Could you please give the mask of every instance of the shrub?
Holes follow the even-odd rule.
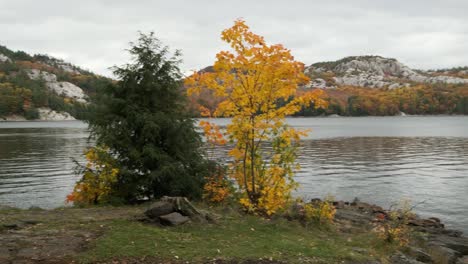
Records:
[[[210,174],[205,178],[205,182],[203,194],[203,199],[210,203],[222,203],[227,201],[230,196],[234,193],[233,188],[233,184],[228,178],[226,172],[226,168],[218,164],[213,162],[210,167]]]
[[[24,115],[27,120],[32,120],[39,119],[39,113],[37,109],[35,108],[28,108],[30,109],[25,110]]]
[[[334,217],[337,209],[333,205],[333,200],[331,197],[327,197],[324,201],[316,200],[312,201],[309,203],[304,205],[304,210],[305,220],[312,221],[320,225],[327,225],[333,223]]]
[[[310,223],[321,225],[329,225],[333,223],[336,209],[333,205],[333,197],[326,197],[324,201],[318,200],[320,199],[315,199],[308,203],[305,203],[302,198],[297,199],[292,205],[289,209],[287,216],[291,219],[297,219],[307,226]]]
[[[409,220],[414,217],[413,208],[408,200],[404,200],[397,204],[392,205],[387,216],[387,220],[383,222],[381,226],[377,229],[381,238],[383,238],[386,242],[391,243],[396,243],[401,246],[406,246],[409,242],[411,233],[408,224]]]
[[[67,196],[67,202],[72,202],[76,205],[90,205],[107,202],[111,200],[112,190],[113,186],[116,182],[119,170],[116,166],[116,161],[109,153],[109,149],[105,147],[92,147],[86,151],[85,155],[87,162],[86,167],[78,166],[79,173],[83,176],[82,177],[75,186],[73,192]]]

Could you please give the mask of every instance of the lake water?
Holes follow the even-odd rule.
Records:
[[[468,232],[468,117],[460,116],[442,117],[388,117],[338,118],[288,118],[288,123],[297,128],[312,129],[308,137],[304,140],[299,159],[302,169],[297,175],[297,181],[302,184],[296,194],[312,198],[333,195],[336,199],[351,200],[358,196],[362,200],[382,205],[386,207],[405,198],[419,204],[415,209],[420,215],[439,217],[451,227]],[[0,204],[26,208],[33,206],[52,208],[64,205],[65,196],[71,191],[77,178],[73,173],[74,163],[72,159],[83,161],[82,151],[87,145],[88,134],[86,125],[77,121],[68,122],[0,122]],[[228,118],[215,121],[221,125],[229,123]],[[223,157],[226,150],[219,148],[217,155]]]

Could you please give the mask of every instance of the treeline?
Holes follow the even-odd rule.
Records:
[[[387,116],[398,115],[402,112],[407,114],[416,115],[458,114],[463,115],[468,114],[468,86],[440,84],[431,85],[430,84],[404,88],[392,89],[383,89],[352,87],[344,87],[336,89],[326,90],[327,98],[329,103],[327,109],[314,109],[313,106],[302,109],[296,116],[315,116],[335,114],[345,116]]]
[[[335,89],[329,89],[325,90],[325,98],[328,102],[327,108],[316,108],[313,103],[308,107],[304,107],[293,116],[322,116],[336,114],[342,116],[390,116],[399,115],[402,113],[413,115],[432,115],[447,114],[468,115],[468,85],[444,84],[424,84],[405,88],[391,89],[381,88],[383,89],[356,87],[342,87]],[[191,96],[189,102],[189,108],[194,116],[199,116],[199,107],[202,106],[212,111],[214,111],[221,100],[215,98],[212,94],[206,93],[196,96]],[[288,102],[279,102],[280,107]]]

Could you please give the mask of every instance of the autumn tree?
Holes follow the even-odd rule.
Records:
[[[295,97],[298,85],[306,84],[309,80],[303,73],[304,65],[294,59],[290,51],[281,45],[267,45],[264,38],[251,32],[243,20],[237,20],[233,27],[227,29],[222,32],[222,40],[228,43],[233,50],[218,52],[212,72],[198,72],[186,79],[189,94],[202,92],[204,90],[211,90],[215,96],[222,99],[212,116],[231,116],[233,121],[226,128],[227,139],[235,145],[229,153],[233,160],[229,170],[230,176],[235,179],[242,193],[241,203],[249,210],[270,215],[285,206],[289,199],[291,192],[296,186],[293,176],[298,165],[295,161],[299,139],[307,132],[297,130],[286,125],[284,118],[297,112],[304,106],[314,102],[316,107],[321,107],[325,103],[320,97],[322,92],[318,90]]]

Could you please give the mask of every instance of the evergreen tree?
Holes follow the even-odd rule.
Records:
[[[179,70],[180,54],[177,50],[172,56],[167,47],[163,45],[151,32],[148,36],[142,33],[136,43],[131,43],[132,47],[128,50],[132,58],[131,63],[112,69],[119,81],[115,84],[111,85],[98,95],[97,102],[94,108],[95,114],[92,119],[88,120],[92,134],[98,145],[109,147],[110,152],[116,159],[120,167],[118,178],[115,188],[115,195],[123,198],[127,201],[144,198],[156,198],[164,195],[185,196],[192,198],[200,198],[202,191],[205,161],[201,152],[202,140],[186,110],[185,103],[185,98],[180,90],[182,86],[182,75]]]

